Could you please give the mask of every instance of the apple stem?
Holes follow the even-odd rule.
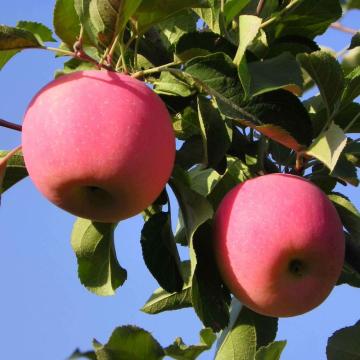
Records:
[[[5,121],[7,120],[0,119],[0,126],[10,129],[15,130],[21,132],[22,130],[22,126],[11,122]]]

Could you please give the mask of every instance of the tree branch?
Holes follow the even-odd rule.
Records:
[[[347,27],[343,25],[339,22],[334,22],[330,27],[337,30],[354,35],[358,32],[358,31],[352,28]]]
[[[22,126],[17,124],[6,121],[7,120],[0,119],[0,126],[10,129],[14,130],[19,131],[21,132],[22,130]]]

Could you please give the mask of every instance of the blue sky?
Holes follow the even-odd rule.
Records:
[[[101,342],[106,342],[115,326],[135,324],[149,330],[166,347],[179,335],[188,343],[197,343],[201,325],[191,309],[151,316],[141,313],[139,309],[158,286],[147,270],[142,260],[139,239],[143,222],[139,215],[120,224],[116,233],[116,248],[121,265],[128,270],[128,280],[115,297],[98,297],[88,292],[78,281],[76,259],[69,242],[74,217],[56,208],[45,200],[35,189],[30,180],[26,179],[8,192],[3,198],[0,210],[0,267],[2,295],[0,302],[0,332],[1,358],[14,360],[23,359],[49,360],[65,359],[75,348],[90,349],[93,336]],[[327,338],[337,329],[354,324],[360,317],[360,292],[347,286],[337,287],[323,305],[305,315],[280,321],[278,339],[288,339],[288,344],[282,359],[286,360],[315,359],[324,360]],[[0,73],[0,117],[20,124],[27,105],[35,93],[53,78],[54,71],[61,66],[62,60],[54,58],[53,54],[37,50],[29,50],[15,57]],[[51,27],[53,1],[35,1],[14,0],[0,2],[0,24],[15,25],[18,20],[39,21]],[[319,40],[320,44],[331,46],[337,51],[343,49],[350,40],[351,36],[332,30]],[[0,149],[13,148],[20,143],[20,134],[0,127]],[[359,190],[349,187],[340,190],[352,198],[355,204],[360,207]],[[359,18],[359,12],[353,12],[344,20],[346,25],[354,27]],[[206,353],[200,359],[212,359],[211,353]]]

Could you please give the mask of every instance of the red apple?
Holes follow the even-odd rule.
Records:
[[[175,154],[175,138],[169,113],[160,98],[142,82],[126,75],[113,72],[92,70],[73,73],[68,75],[62,76],[46,85],[32,100],[26,112],[23,125],[22,140],[24,158],[30,177],[43,195],[59,207],[78,216],[101,222],[115,222],[132,216],[140,212],[148,206],[159,196],[170,176],[173,166]]]
[[[216,213],[214,244],[217,263],[225,283],[231,291],[244,305],[261,314],[276,317],[285,317],[298,315],[313,309],[324,301],[336,283],[343,266],[345,246],[342,224],[334,207],[325,194],[311,182],[297,176],[280,174],[272,174],[255,178],[240,184],[231,190],[223,199]]]

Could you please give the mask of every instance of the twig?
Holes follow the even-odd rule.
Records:
[[[357,34],[358,31],[352,28],[347,27],[343,25],[339,22],[335,22],[331,24],[330,27],[337,30],[354,35]]]
[[[0,126],[10,129],[14,130],[19,131],[21,132],[22,130],[22,126],[11,122],[5,121],[7,120],[0,119]]]
[[[65,50],[59,48],[47,47],[43,47],[42,49],[51,51],[60,54],[73,57],[93,64],[97,66],[99,68],[103,68],[109,71],[113,71],[115,70],[111,67],[105,64],[99,64],[99,62],[85,53],[83,50],[77,50],[76,52]]]
[[[143,76],[149,74],[160,72],[167,69],[172,66],[180,65],[181,63],[180,61],[176,61],[174,62],[173,62],[156,67],[140,71],[137,72],[132,74],[131,76],[135,78],[138,78]]]
[[[259,0],[256,10],[256,15],[259,16],[264,7],[265,3],[265,0]]]

